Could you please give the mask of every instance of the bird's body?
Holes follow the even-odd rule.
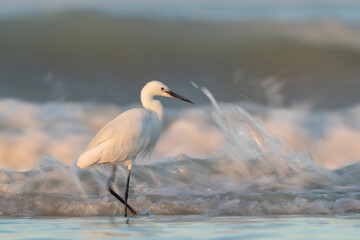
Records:
[[[85,153],[81,155],[78,161],[78,166],[81,168],[87,168],[94,167],[101,164],[118,165],[123,165],[127,166],[131,165],[133,160],[139,157],[144,157],[151,153],[159,138],[162,130],[163,122],[155,112],[151,110],[139,108],[135,108],[127,111],[118,116],[102,128],[93,139],[90,143]]]
[[[131,168],[135,159],[139,157],[144,157],[151,153],[159,138],[163,127],[163,108],[160,101],[152,99],[155,96],[174,97],[192,103],[191,101],[171,91],[163,84],[157,81],[151,81],[145,85],[141,92],[141,101],[144,108],[137,108],[129,110],[121,114],[106,125],[99,131],[90,143],[87,149],[79,158],[77,164],[79,168],[89,168],[104,164],[114,165],[113,173],[109,182],[109,191],[120,201],[125,204],[125,217],[127,214],[127,207],[131,210],[133,214],[137,214],[127,203],[128,191],[130,179]],[[125,201],[111,189],[111,185],[114,179],[117,165],[124,165],[128,167],[128,174],[127,185],[125,193]]]

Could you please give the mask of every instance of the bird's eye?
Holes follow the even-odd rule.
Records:
[[[161,89],[163,92],[164,88],[164,87],[162,87]]]

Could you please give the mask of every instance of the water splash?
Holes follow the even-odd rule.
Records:
[[[213,107],[189,112],[182,117],[175,115],[166,123],[164,136],[165,140],[175,138],[171,133],[175,126],[188,126],[196,122],[203,127],[205,132],[215,128],[223,135],[221,144],[201,157],[192,157],[182,154],[177,154],[173,157],[158,158],[150,162],[144,162],[135,166],[132,177],[129,200],[132,206],[143,215],[152,214],[168,214],[253,215],[290,214],[329,214],[351,212],[360,212],[360,191],[359,180],[360,165],[356,163],[345,168],[332,171],[316,164],[308,153],[296,152],[265,129],[252,115],[236,104],[220,104],[213,98]],[[0,169],[0,215],[23,216],[87,216],[123,214],[123,206],[107,192],[107,183],[111,169],[105,166],[90,170],[84,169],[79,170],[73,165],[66,165],[54,157],[47,155],[40,158],[31,171],[19,172],[4,169]],[[116,186],[119,194],[123,195],[126,179],[126,168],[119,167]],[[159,150],[172,148],[159,141]],[[203,143],[207,137],[202,135]],[[189,134],[199,130],[193,129]],[[172,146],[179,145],[175,142]]]

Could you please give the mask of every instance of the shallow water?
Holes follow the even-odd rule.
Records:
[[[283,238],[290,239],[358,239],[360,232],[360,216],[355,214],[348,215],[318,216],[286,216],[266,217],[228,216],[220,217],[198,216],[154,216],[132,217],[127,220],[119,216],[111,216],[84,218],[4,218],[0,219],[1,228],[0,235],[3,239],[104,239],[122,238],[141,239],[145,238],[150,239],[157,239],[161,238],[172,239],[239,239],[243,238],[250,239],[279,239]]]

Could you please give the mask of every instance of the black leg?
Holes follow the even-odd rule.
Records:
[[[125,212],[124,217],[127,217],[127,209],[128,205],[127,203],[128,197],[128,193],[130,180],[131,170],[131,165],[129,169],[128,168],[128,172],[127,183],[125,193]]]
[[[131,212],[133,215],[137,215],[137,213],[130,205],[126,204],[124,200],[111,188],[112,183],[114,182],[116,170],[116,166],[114,166],[113,169],[112,174],[109,180],[108,185],[109,192],[117,199],[122,203],[127,206],[126,209],[128,208]],[[125,211],[126,213],[126,210]]]

